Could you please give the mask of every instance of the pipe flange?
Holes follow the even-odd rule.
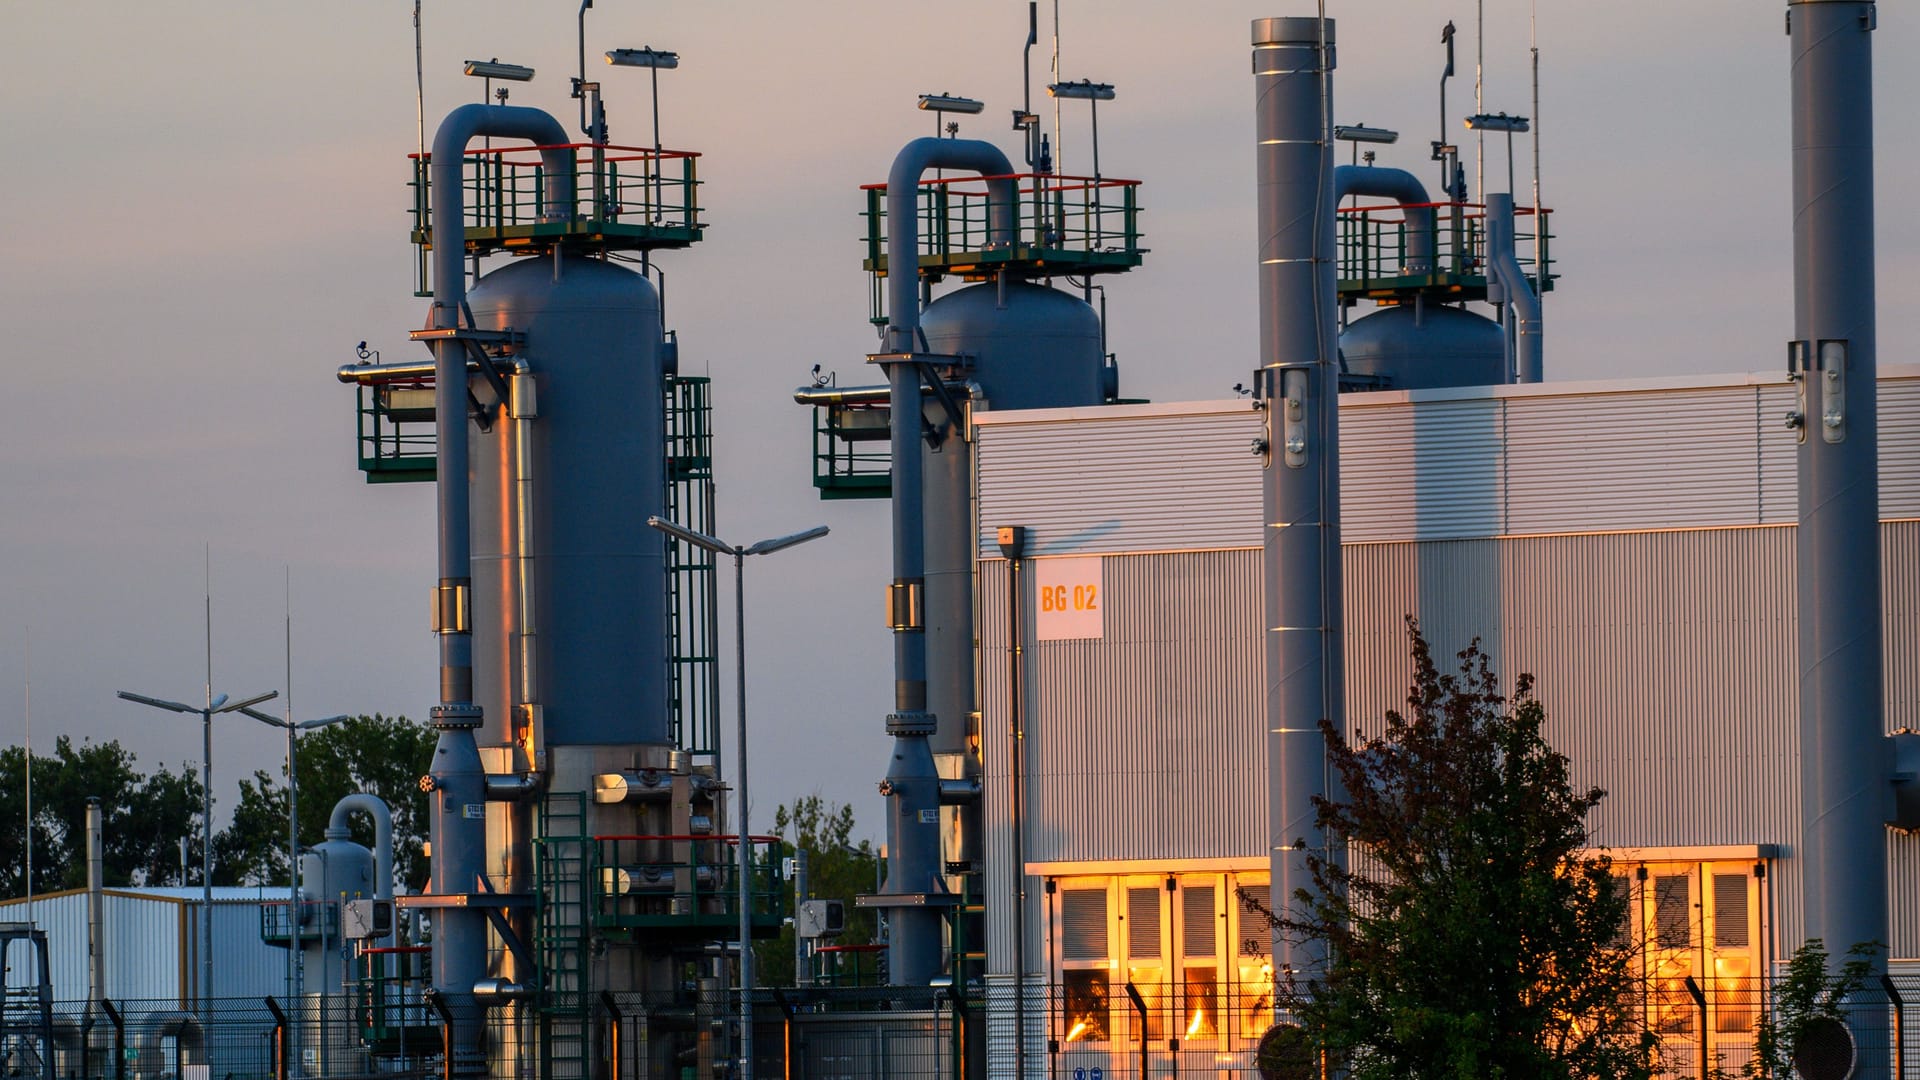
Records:
[[[430,714],[433,726],[441,730],[474,729],[480,727],[483,719],[483,711],[479,705],[462,703],[433,706]]]
[[[897,712],[889,714],[886,721],[887,734],[895,736],[926,736],[934,734],[937,729],[937,721],[933,713],[921,710]]]

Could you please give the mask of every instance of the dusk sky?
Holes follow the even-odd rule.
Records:
[[[332,378],[363,338],[388,361],[426,357],[406,336],[426,311],[412,291],[407,158],[417,139],[410,2],[80,4],[11,0],[0,17],[0,126],[9,147],[0,189],[8,411],[0,444],[0,741],[23,739],[30,627],[33,740],[120,738],[147,766],[199,761],[198,722],[114,700],[116,688],[191,702],[203,695],[202,548],[211,544],[215,692],[283,691],[283,576],[291,575],[295,717],[374,711],[424,717],[438,686],[426,600],[434,576],[432,493],[427,485],[366,486],[355,466],[353,392]],[[891,687],[884,503],[819,503],[810,484],[811,415],[790,399],[815,363],[851,382],[872,382],[860,184],[881,180],[901,143],[932,131],[917,94],[948,91],[988,102],[961,130],[1019,153],[1006,119],[1018,104],[1027,3],[600,1],[586,18],[589,76],[604,83],[614,142],[644,143],[650,127],[646,73],[602,64],[605,49],[650,45],[682,54],[660,81],[663,142],[700,153],[706,242],[662,257],[684,370],[714,377],[720,533],[739,543],[828,523],[831,537],[748,565],[749,694],[756,826],[768,824],[774,805],[813,791],[854,805],[864,834],[878,835]],[[1755,0],[1622,0],[1538,5],[1544,201],[1554,209],[1560,287],[1544,305],[1547,379],[1582,380],[1778,370],[1791,328],[1791,217],[1784,3]],[[1313,13],[1303,2],[1061,0],[1061,76],[1116,84],[1099,117],[1103,172],[1142,180],[1146,265],[1109,283],[1110,334],[1126,396],[1170,400],[1225,398],[1257,363],[1250,18]],[[1474,102],[1474,6],[1468,0],[1329,1],[1338,25],[1335,119],[1404,132],[1380,157],[1433,183],[1441,25],[1459,24],[1458,75],[1447,88],[1452,137],[1473,153],[1458,119]],[[1920,100],[1920,23],[1908,5],[1885,4],[1875,33],[1880,363],[1912,363],[1920,337],[1920,225],[1900,179],[1920,175],[1912,103]],[[426,126],[481,93],[460,62],[495,57],[538,69],[511,102],[548,109],[574,127],[575,1],[426,0],[424,44]],[[1486,0],[1485,108],[1529,115],[1527,2]],[[229,807],[237,778],[281,763],[280,733],[233,716],[220,718],[215,794]],[[1088,171],[1085,109],[1064,109],[1063,169]],[[1033,84],[1044,104],[1052,5],[1044,2]],[[1505,190],[1505,141],[1488,141],[1487,190]],[[1528,204],[1528,141],[1519,139],[1519,203]]]

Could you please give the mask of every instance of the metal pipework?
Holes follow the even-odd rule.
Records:
[[[1347,165],[1334,167],[1334,198],[1336,207],[1346,198],[1354,195],[1395,199],[1406,207],[1403,211],[1406,218],[1406,261],[1403,272],[1407,274],[1432,274],[1436,264],[1436,213],[1426,189],[1414,174],[1398,168]]]
[[[433,343],[437,447],[438,584],[436,599],[440,660],[440,703],[432,712],[439,734],[429,783],[433,789],[430,825],[433,847],[432,890],[440,894],[463,895],[477,890],[485,869],[485,778],[473,733],[483,717],[472,699],[472,636],[465,603],[470,591],[469,455],[467,417],[467,355],[464,341],[442,339]],[[465,305],[463,154],[475,137],[525,138],[539,145],[548,182],[542,220],[566,220],[574,206],[573,165],[565,128],[544,111],[520,107],[469,104],[449,112],[436,133],[429,167],[435,296],[428,321],[433,329],[458,329]],[[469,1073],[485,1068],[479,1045],[480,1025],[471,989],[485,972],[486,918],[478,909],[446,908],[438,912],[433,962],[434,983],[454,1018],[452,1072]]]
[[[350,837],[349,820],[355,811],[367,813],[373,820],[375,832],[374,854],[375,858],[374,899],[391,901],[393,897],[393,830],[390,809],[383,800],[369,794],[355,793],[343,797],[333,807],[325,833],[326,840],[346,840]],[[391,932],[380,939],[379,944],[385,946],[393,945],[393,936]]]
[[[920,138],[905,145],[892,163],[887,186],[888,325],[885,337],[887,350],[899,358],[888,364],[892,482],[891,516],[894,593],[908,610],[924,586],[923,467],[921,445],[923,371],[909,357],[921,352],[917,198],[920,178],[929,169],[972,171],[987,177],[990,246],[1009,244],[1014,237],[1017,192],[1010,160],[996,146],[977,140]],[[920,618],[895,619],[895,709],[886,722],[896,742],[885,787],[889,790],[888,873],[883,895],[918,895],[940,891],[942,866],[938,820],[938,777],[927,738],[937,729],[936,717],[927,710],[925,630]],[[941,971],[941,919],[938,912],[918,904],[890,909],[889,978],[896,985],[924,986]]]
[[[639,769],[595,775],[594,780],[593,801],[601,805],[629,802],[653,802],[666,801],[672,796],[675,776],[672,772],[656,769]],[[710,800],[719,786],[713,779],[701,774],[690,774],[685,776],[690,799]]]
[[[524,357],[514,357],[508,414],[512,427],[513,453],[514,588],[517,612],[515,630],[520,691],[515,700],[527,710],[535,752],[543,750],[543,734],[535,723],[538,707],[537,609],[535,592],[533,515],[536,499],[532,450],[532,429],[538,410],[535,380]]]
[[[1343,724],[1340,625],[1341,576],[1338,485],[1334,179],[1330,108],[1335,23],[1312,18],[1268,18],[1252,22],[1256,89],[1260,325],[1258,385],[1267,425],[1263,486],[1265,595],[1271,890],[1276,909],[1294,904],[1295,891],[1312,887],[1308,856],[1341,857],[1315,824],[1314,798],[1326,794],[1323,720]],[[1324,969],[1324,950],[1274,931],[1275,979],[1290,971],[1305,980]]]
[[[1486,249],[1489,269],[1498,289],[1498,302],[1512,308],[1513,322],[1511,375],[1516,383],[1539,383],[1543,377],[1543,335],[1541,305],[1530,278],[1519,266],[1516,255],[1513,199],[1510,193],[1486,195]]]
[[[1796,541],[1805,925],[1808,937],[1820,937],[1835,958],[1857,943],[1889,941],[1884,824],[1890,778],[1884,738],[1877,436],[1871,41],[1875,3],[1790,0],[1794,257],[1795,371],[1806,404],[1797,461],[1799,497]],[[1862,1003],[1845,1011],[1860,1055],[1858,1077],[1886,1077],[1885,1008]],[[1884,950],[1876,958],[1874,974],[1884,972]]]
[[[88,967],[89,980],[88,997],[90,1009],[97,1009],[105,996],[103,823],[100,799],[91,796],[87,801],[85,816],[87,871]]]

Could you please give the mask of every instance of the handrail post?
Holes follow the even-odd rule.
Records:
[[[288,1018],[274,998],[270,995],[263,998],[267,1008],[275,1019],[274,1038],[274,1074],[277,1080],[288,1080],[289,1063],[287,1055],[288,1041]]]

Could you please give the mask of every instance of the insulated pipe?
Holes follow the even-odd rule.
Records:
[[[1791,54],[1795,340],[1804,344],[1805,365],[1796,364],[1803,404],[1798,455],[1797,581],[1803,874],[1806,935],[1821,938],[1836,961],[1854,944],[1889,941],[1884,823],[1891,781],[1884,740],[1877,440],[1871,38],[1877,8],[1871,1],[1791,0],[1787,9]],[[1859,1077],[1886,1077],[1885,1009],[1860,1002],[1846,1013],[1860,1056]],[[1884,972],[1884,949],[1876,954],[1873,975]]]
[[[1403,205],[1407,223],[1404,274],[1432,274],[1436,265],[1436,213],[1425,187],[1414,174],[1397,168],[1351,165],[1334,167],[1334,201],[1336,208],[1346,197],[1354,195],[1394,199]]]
[[[890,768],[881,789],[888,797],[888,873],[882,895],[916,897],[912,905],[890,908],[889,979],[894,985],[925,986],[941,971],[941,916],[924,902],[925,895],[942,892],[938,775],[927,738],[937,730],[937,718],[927,710],[925,630],[919,606],[924,584],[924,536],[921,431],[923,420],[922,372],[915,362],[894,361],[888,364],[892,484],[893,582],[889,620],[895,635],[895,710],[887,719],[887,731],[895,740]],[[987,178],[990,246],[1010,244],[1014,235],[1017,190],[1010,161],[996,146],[975,140],[921,138],[903,146],[890,169],[887,186],[888,325],[884,342],[890,354],[913,354],[920,351],[917,192],[921,176],[931,168],[977,172]]]
[[[333,807],[325,834],[327,840],[346,840],[350,837],[349,820],[355,811],[364,812],[372,818],[375,830],[375,886],[374,899],[391,901],[393,897],[393,830],[390,810],[384,801],[373,795],[355,792],[341,798]],[[392,934],[382,937],[380,945],[393,945]]]
[[[97,1008],[105,996],[103,823],[100,800],[95,796],[87,799],[85,815],[87,871],[87,899],[89,980],[88,997],[90,1007]]]
[[[437,451],[438,581],[435,606],[440,658],[440,704],[431,711],[439,735],[427,784],[431,787],[432,889],[438,895],[466,895],[477,890],[485,871],[485,777],[473,733],[483,719],[472,693],[472,639],[469,614],[470,556],[467,353],[463,341],[445,339],[434,342]],[[429,167],[434,296],[429,325],[444,331],[460,327],[465,304],[463,155],[475,137],[525,138],[540,146],[545,178],[544,221],[564,221],[572,215],[575,199],[572,157],[565,128],[543,111],[521,107],[469,104],[449,112],[436,133]],[[480,1020],[471,989],[485,973],[487,923],[478,908],[448,907],[437,911],[432,980],[453,1018],[451,1074],[483,1071]]]
[[[1543,376],[1543,344],[1541,306],[1531,281],[1518,264],[1515,248],[1514,209],[1511,193],[1486,195],[1487,241],[1486,248],[1490,272],[1500,287],[1501,302],[1513,309],[1514,349],[1513,379],[1520,383],[1539,383]]]
[[[1316,826],[1314,799],[1326,794],[1326,754],[1321,722],[1344,723],[1341,680],[1339,527],[1333,157],[1329,116],[1335,23],[1310,17],[1255,19],[1252,35],[1257,117],[1260,350],[1257,378],[1267,427],[1263,483],[1265,596],[1271,894],[1276,913],[1293,909],[1297,891],[1312,889],[1308,856],[1342,858]],[[1291,973],[1306,982],[1324,969],[1324,948],[1275,930],[1272,939],[1276,981]]]

